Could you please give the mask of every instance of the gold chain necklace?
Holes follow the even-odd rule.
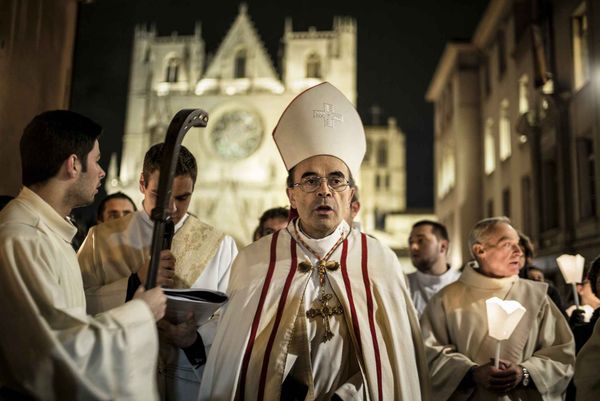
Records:
[[[318,255],[310,246],[303,241],[299,232],[294,223],[295,236],[288,230],[288,231],[296,240],[318,260],[317,265],[319,276],[319,297],[317,301],[321,306],[318,308],[314,307],[305,312],[308,318],[322,317],[324,325],[324,333],[322,339],[323,342],[330,340],[334,335],[330,328],[329,318],[335,315],[339,315],[343,314],[343,308],[339,304],[336,306],[329,306],[328,303],[333,298],[333,294],[325,292],[325,283],[327,271],[336,271],[339,267],[338,261],[330,261],[328,260],[336,249],[340,246],[347,237],[342,234],[338,240],[328,252],[321,258]],[[308,261],[299,262],[299,269],[304,273],[310,272],[314,266]]]

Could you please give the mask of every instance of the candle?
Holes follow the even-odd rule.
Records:
[[[502,300],[498,297],[494,297],[486,300],[486,305],[488,325],[488,332],[489,336],[497,340],[495,356],[495,367],[499,368],[500,351],[501,341],[509,338],[524,314],[527,310],[518,301],[510,300]]]
[[[576,287],[576,284],[582,281],[583,271],[585,260],[580,254],[574,255],[563,254],[556,259],[560,270],[564,278],[566,283],[571,284],[574,292],[574,297],[575,303],[577,308],[579,308],[579,299]]]

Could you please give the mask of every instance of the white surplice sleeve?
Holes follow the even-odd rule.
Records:
[[[137,300],[95,317],[86,315],[84,294],[76,256],[68,243],[51,237],[48,232],[41,232],[32,227],[20,225],[0,233],[0,267],[2,271],[0,313],[5,327],[0,334],[0,372],[1,384],[43,400],[73,400],[77,399],[96,400],[114,399],[125,400],[157,400],[155,377],[158,342],[153,314],[144,302]]]

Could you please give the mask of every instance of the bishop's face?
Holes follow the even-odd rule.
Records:
[[[297,209],[301,226],[304,232],[314,238],[322,238],[332,233],[346,215],[350,214],[350,203],[355,189],[346,186],[340,193],[329,187],[326,180],[322,179],[318,188],[313,192],[307,192],[297,185],[286,190],[292,207]],[[327,155],[318,155],[304,160],[295,166],[293,173],[294,183],[296,184],[309,177],[342,178],[346,180],[350,178],[349,170],[345,163],[335,157]]]

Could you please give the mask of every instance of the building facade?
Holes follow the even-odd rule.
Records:
[[[491,0],[470,42],[448,44],[425,96],[435,106],[435,212],[461,242],[455,241],[452,248],[452,260],[458,264],[470,258],[466,243],[468,232],[476,221],[485,217],[503,215],[510,217],[514,224],[533,239],[538,250],[538,263],[547,267],[555,265],[555,257],[563,253],[580,253],[590,260],[600,253],[600,223],[598,216],[599,167],[595,157],[600,149],[599,99],[598,70],[600,50],[600,30],[593,29],[600,21],[600,6],[597,2],[581,0],[550,1],[544,0]]]
[[[291,19],[285,21],[282,42],[281,72],[276,70],[250,18],[246,6],[242,4],[238,15],[218,48],[211,57],[202,39],[201,24],[196,25],[193,36],[158,36],[155,27],[136,27],[132,58],[128,102],[121,163],[117,170],[116,159],[111,160],[106,189],[108,193],[120,190],[139,200],[138,182],[145,151],[153,144],[162,141],[170,120],[179,109],[200,107],[209,113],[209,123],[206,129],[191,129],[183,142],[197,158],[199,171],[190,211],[203,220],[234,236],[240,245],[248,243],[262,212],[268,208],[288,205],[285,189],[286,171],[270,134],[285,107],[300,92],[323,81],[332,82],[356,105],[356,21],[346,17],[335,17],[331,31],[318,31],[313,28],[300,32],[294,31]],[[361,193],[363,226],[368,229],[376,224],[374,215],[405,208],[405,171],[404,136],[393,119],[385,126],[365,127],[369,140],[368,153],[373,153],[372,147],[380,148],[381,160],[367,166],[358,178]],[[390,173],[379,172],[385,165]]]

